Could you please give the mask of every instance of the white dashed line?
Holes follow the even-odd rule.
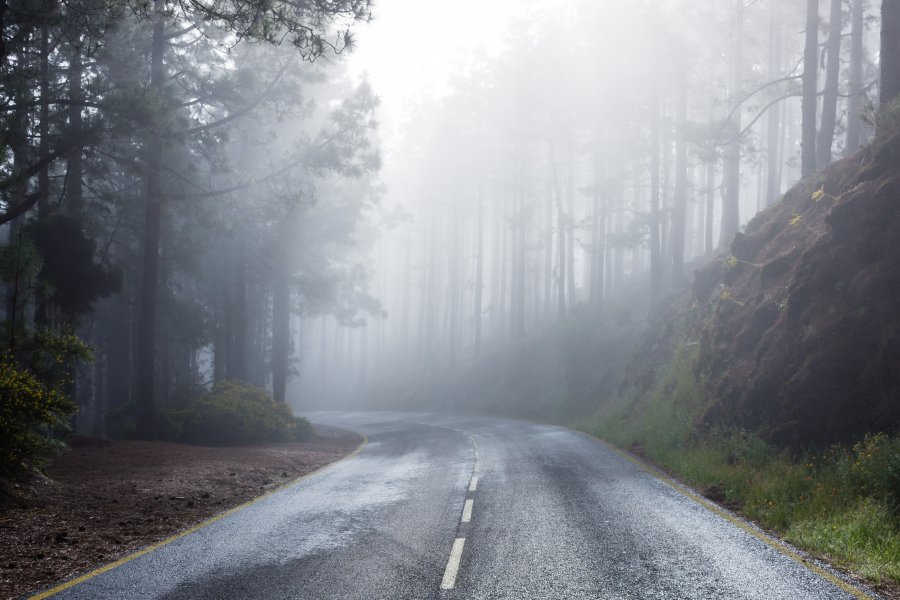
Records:
[[[477,475],[473,475],[469,486],[469,492],[475,492],[476,490],[477,485],[478,481],[478,477]]]
[[[465,541],[465,538],[456,538],[453,545],[443,577],[441,584],[441,589],[445,590],[449,590],[454,588],[461,560],[462,553]]]
[[[464,508],[461,520],[462,523],[467,523],[471,521],[473,505],[474,499],[467,499],[464,504]]]

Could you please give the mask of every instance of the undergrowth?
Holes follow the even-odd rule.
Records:
[[[652,392],[639,398],[623,396],[606,405],[588,431],[621,446],[635,450],[688,483],[766,528],[777,531],[784,539],[876,582],[900,582],[900,437],[874,433],[851,447],[834,446],[824,451],[792,452],[775,448],[753,434],[737,430],[698,431],[694,424],[703,402],[702,386],[695,373],[696,352],[681,348],[665,372],[661,373]]]

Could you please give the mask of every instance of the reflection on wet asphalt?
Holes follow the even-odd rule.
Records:
[[[853,596],[679,493],[594,440],[563,428],[495,419],[384,413],[313,413],[310,420],[361,432],[370,441],[358,454],[185,537],[62,592],[58,598],[111,599],[438,598],[767,599],[845,599]],[[451,589],[441,590],[454,546],[460,547]],[[463,523],[464,506],[472,519]],[[477,467],[477,488],[471,482]]]

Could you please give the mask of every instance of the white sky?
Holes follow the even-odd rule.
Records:
[[[454,74],[464,72],[474,53],[484,51],[491,55],[499,52],[510,21],[526,7],[533,5],[535,0],[455,0],[449,3],[444,0],[381,0],[375,4],[373,21],[369,24],[355,27],[357,48],[349,58],[351,73],[357,76],[366,74],[382,101],[381,130],[387,159],[408,115],[430,98],[442,96],[447,90],[447,84]]]

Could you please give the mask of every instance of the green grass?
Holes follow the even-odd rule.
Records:
[[[900,582],[900,438],[881,434],[869,436],[852,447],[833,447],[824,452],[790,453],[774,448],[750,433],[735,430],[698,433],[694,423],[705,402],[700,383],[695,376],[696,353],[678,350],[670,366],[658,376],[654,390],[640,398],[619,398],[602,408],[595,421],[583,429],[626,448],[638,449],[648,458],[690,485],[706,491],[714,489],[723,501],[754,522],[779,533],[785,540],[876,582]]]

